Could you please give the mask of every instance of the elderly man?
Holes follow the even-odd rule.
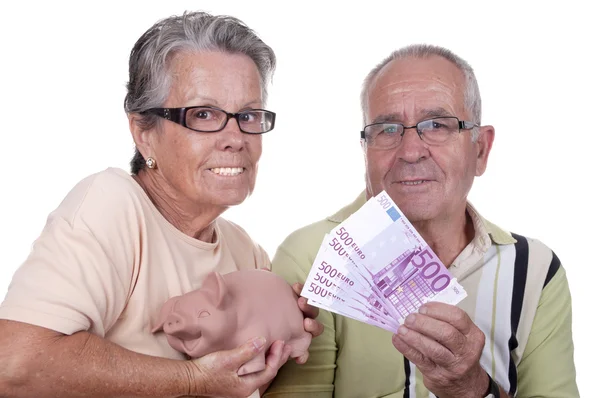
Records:
[[[305,280],[324,235],[358,209],[371,197],[385,190],[469,294],[458,306],[430,302],[407,318],[396,334],[322,310],[320,317],[325,326],[325,333],[313,341],[309,363],[301,367],[289,362],[281,370],[266,396],[323,397],[474,397],[577,397],[571,327],[571,300],[565,272],[557,256],[541,242],[507,232],[483,218],[467,200],[474,178],[484,173],[494,138],[494,127],[481,125],[481,102],[477,82],[472,69],[465,61],[446,49],[423,45],[414,45],[396,51],[371,71],[364,83],[362,102],[365,126],[361,133],[366,165],[366,189],[350,204],[325,219],[294,232],[280,245],[272,268],[292,282]]]

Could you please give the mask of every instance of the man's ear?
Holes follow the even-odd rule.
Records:
[[[130,113],[128,115],[130,132],[135,143],[136,147],[145,159],[151,156],[155,156],[152,149],[152,131],[142,129],[140,123],[141,116],[137,113]]]
[[[476,142],[475,143],[477,151],[477,155],[476,176],[481,176],[485,172],[487,165],[489,155],[491,151],[495,136],[495,130],[493,126],[489,125],[479,127],[479,134]]]
[[[364,164],[365,170],[365,182],[366,198],[368,199],[372,197],[373,196],[371,186],[370,180],[368,172],[368,167],[367,148],[367,144],[365,139],[361,139],[360,143],[363,155]]]

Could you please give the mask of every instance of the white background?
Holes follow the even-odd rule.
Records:
[[[367,1],[351,6],[349,2],[174,1],[122,1],[109,6],[99,2],[2,2],[0,82],[0,212],[0,299],[4,296],[13,273],[26,257],[46,218],[78,180],[110,166],[125,168],[134,149],[123,108],[129,51],[138,37],[158,19],[191,9],[230,14],[245,20],[277,54],[278,64],[267,108],[277,112],[277,128],[264,137],[264,150],[255,194],[248,201],[224,214],[244,227],[272,256],[278,244],[293,230],[327,215],[354,199],[363,187],[364,168],[359,143],[360,120],[359,93],[362,79],[375,64],[399,46],[422,42],[446,46],[471,63],[478,78],[483,99],[483,123],[496,126],[496,138],[487,173],[476,181],[470,198],[485,217],[514,232],[541,239],[556,252],[567,270],[573,297],[575,351],[580,391],[583,397],[597,396],[592,367],[600,354],[594,326],[598,312],[598,213],[599,78],[597,14],[587,2],[569,1],[559,5],[548,2],[483,2]]]

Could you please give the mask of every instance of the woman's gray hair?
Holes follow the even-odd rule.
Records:
[[[129,63],[129,79],[124,105],[126,113],[140,113],[151,108],[162,107],[169,94],[171,79],[169,71],[169,63],[173,56],[182,51],[222,51],[228,53],[245,55],[251,58],[257,66],[260,75],[263,103],[267,97],[267,83],[271,80],[276,64],[276,58],[273,50],[260,39],[255,32],[240,20],[234,17],[222,15],[216,16],[203,12],[186,12],[181,16],[174,16],[158,21],[139,38],[131,51]],[[130,164],[132,173],[137,174],[145,165],[145,160],[137,148]],[[141,113],[139,124],[145,130],[153,128],[160,117]]]
[[[465,79],[465,88],[464,99],[465,109],[471,113],[471,121],[479,125],[481,124],[481,115],[482,111],[481,98],[477,81],[473,69],[466,61],[447,49],[442,47],[424,44],[414,44],[399,49],[393,52],[375,67],[367,76],[364,81],[361,93],[361,104],[363,115],[363,120],[366,125],[367,122],[368,92],[374,80],[384,66],[393,60],[413,57],[414,58],[425,58],[433,56],[439,56],[444,58],[454,64],[463,72]],[[472,131],[472,137],[475,142],[479,130],[475,127]]]

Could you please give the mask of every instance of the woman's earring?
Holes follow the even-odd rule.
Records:
[[[154,169],[156,166],[156,162],[154,158],[150,157],[148,157],[146,161],[146,164],[149,169]]]

